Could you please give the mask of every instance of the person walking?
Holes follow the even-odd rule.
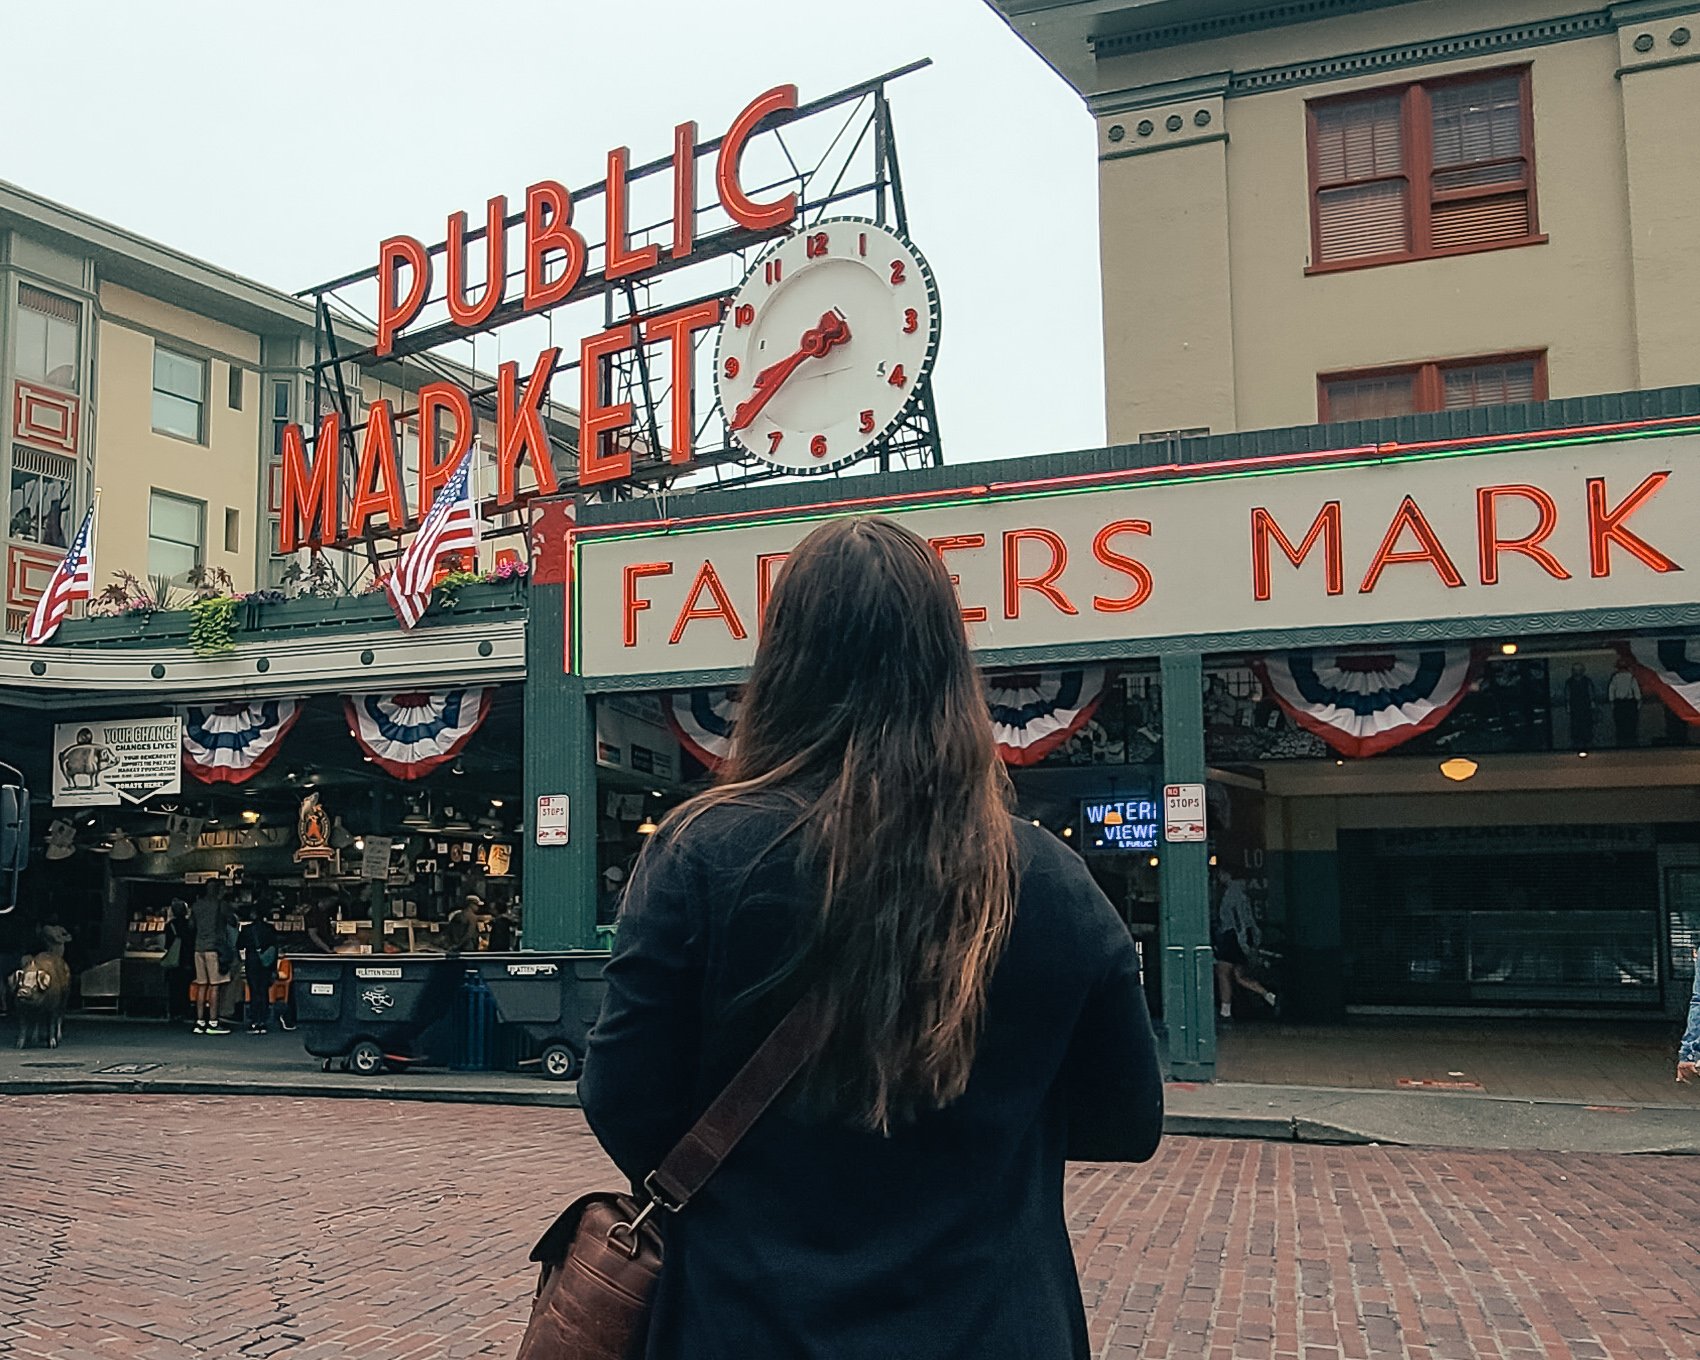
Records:
[[[1597,697],[1594,685],[1583,664],[1573,663],[1570,675],[1564,683],[1564,697],[1569,719],[1571,743],[1574,749],[1584,749],[1593,744],[1595,709]]]
[[[1233,875],[1224,871],[1219,874],[1220,894],[1212,936],[1219,1019],[1232,1019],[1235,986],[1259,996],[1272,1010],[1278,998],[1249,971],[1261,947],[1261,930],[1243,884]]]
[[[1633,747],[1638,745],[1640,707],[1642,696],[1637,679],[1627,660],[1621,658],[1607,684],[1607,698],[1612,711],[1616,743],[1620,747]]]
[[[166,989],[166,1013],[168,1021],[192,1022],[195,1017],[191,989],[195,975],[194,955],[195,949],[194,929],[187,903],[179,897],[170,901],[164,935],[165,952],[161,960]]]
[[[927,543],[886,520],[849,518],[814,531],[788,558],[768,607],[731,754],[716,786],[670,813],[641,854],[623,903],[601,1016],[592,1033],[578,1093],[593,1131],[620,1170],[640,1184],[796,1002],[809,1007],[814,1056],[681,1213],[661,1215],[666,1254],[655,1297],[647,1360],[708,1356],[832,1356],[836,1360],[1008,1360],[1089,1356],[1089,1337],[1061,1199],[1065,1158],[1145,1161],[1161,1139],[1163,1085],[1131,936],[1078,857],[1049,833],[1016,818],[950,577]]]
[[[247,998],[245,1017],[249,1034],[264,1034],[268,1032],[271,1015],[271,989],[275,978],[278,959],[278,933],[270,918],[272,912],[264,906],[257,906],[253,918],[241,928],[236,943],[243,959]]]
[[[335,952],[334,937],[334,899],[320,898],[314,900],[305,910],[303,918],[303,929],[308,945],[308,952],[330,954]]]
[[[197,1019],[194,1032],[200,1034],[228,1034],[232,1031],[221,1022],[219,1005],[223,987],[229,983],[230,934],[234,923],[234,913],[218,887],[211,887],[197,900],[191,910],[194,933],[194,954]]]
[[[1677,1083],[1684,1083],[1700,1077],[1700,949],[1695,950],[1694,984],[1690,1002],[1685,1032],[1679,1047],[1676,1077]]]
[[[492,952],[508,952],[514,949],[515,925],[509,904],[502,902],[493,906],[489,919],[487,949]]]
[[[464,899],[462,907],[450,916],[445,926],[443,944],[445,952],[452,953],[475,952],[480,949],[481,929],[484,919],[482,899],[475,894],[468,894]]]

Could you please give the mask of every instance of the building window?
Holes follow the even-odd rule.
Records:
[[[274,456],[281,455],[283,444],[283,433],[290,421],[290,383],[286,380],[274,380],[271,385],[272,397],[271,421],[273,430],[272,451]]]
[[[1319,417],[1324,422],[1377,419],[1420,413],[1546,400],[1547,392],[1545,353],[1524,353],[1391,367],[1320,376],[1319,381]]]
[[[203,562],[205,506],[202,502],[155,490],[151,494],[149,513],[149,546],[148,571],[150,576],[163,577],[180,582]]]
[[[72,486],[76,460],[52,453],[14,445],[12,451],[12,467],[9,509],[8,533],[11,538],[57,548],[69,547]]]
[[[16,354],[17,377],[74,393],[78,388],[80,304],[26,284],[20,284]]]
[[[1313,102],[1308,109],[1309,164],[1312,189],[1312,269],[1381,264],[1540,241],[1535,208],[1532,111],[1527,67]]]
[[[155,431],[203,443],[207,366],[205,361],[176,353],[156,345],[154,355],[152,410],[152,427]]]

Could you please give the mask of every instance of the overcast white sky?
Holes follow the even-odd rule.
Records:
[[[447,212],[463,207],[478,222],[487,196],[504,191],[517,204],[526,185],[548,176],[578,186],[599,179],[608,147],[628,144],[634,163],[669,154],[673,124],[693,117],[710,138],[757,92],[791,80],[804,101],[926,55],[936,64],[891,88],[912,233],[939,278],[944,320],[936,385],[947,460],[957,462],[1096,445],[1104,441],[1094,133],[1083,104],[978,0],[877,0],[821,5],[785,0],[270,0],[269,4],[220,0],[0,0],[0,51],[36,56],[7,62],[0,94],[0,178],[290,292],[375,263],[377,241],[398,231],[440,241]]]

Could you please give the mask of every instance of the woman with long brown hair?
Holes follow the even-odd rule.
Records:
[[[845,519],[815,530],[789,557],[769,602],[730,757],[716,786],[671,814],[639,858],[622,911],[602,1016],[592,1036],[579,1094],[597,1138],[634,1184],[650,1172],[799,998],[811,1009],[818,1048],[780,1102],[764,1114],[691,1203],[664,1223],[666,1249],[648,1357],[1042,1360],[1089,1355],[1085,1319],[1062,1212],[1064,1157],[1144,1161],[1156,1150],[1162,1122],[1162,1081],[1130,936],[1077,857],[1048,832],[1016,819],[950,577],[927,543],[885,519]]]

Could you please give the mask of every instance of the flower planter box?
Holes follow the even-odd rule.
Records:
[[[236,610],[236,644],[266,635],[309,629],[353,631],[400,627],[386,598],[381,592],[353,596],[303,597],[272,602],[247,599]],[[194,618],[186,609],[150,614],[67,620],[54,643],[93,647],[134,648],[187,647]],[[501,581],[469,583],[460,587],[451,606],[435,599],[418,628],[463,626],[469,619],[523,614],[526,606],[526,577],[520,576]]]

